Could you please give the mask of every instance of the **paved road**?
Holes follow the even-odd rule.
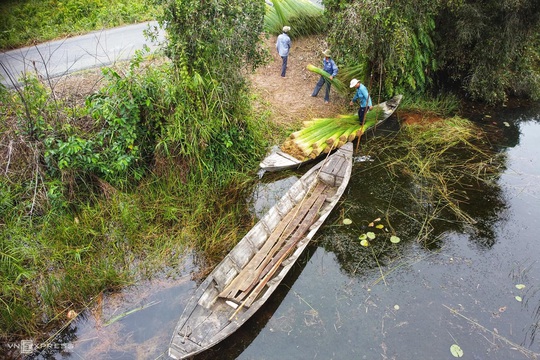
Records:
[[[2,84],[13,87],[10,77],[15,81],[25,72],[33,72],[36,68],[39,75],[45,78],[52,78],[65,75],[75,71],[96,67],[107,66],[117,61],[131,58],[135,51],[142,48],[146,44],[152,51],[157,48],[158,44],[146,39],[142,32],[150,26],[157,26],[157,21],[138,24],[104,30],[62,40],[53,41],[33,46],[0,53],[0,75]],[[159,34],[159,40],[164,40],[164,33],[162,30]]]

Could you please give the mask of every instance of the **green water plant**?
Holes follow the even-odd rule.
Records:
[[[494,186],[502,163],[503,156],[494,152],[491,148],[486,134],[476,125],[469,120],[458,117],[452,117],[405,125],[391,140],[383,139],[379,143],[376,138],[368,140],[367,147],[377,147],[376,151],[370,150],[381,162],[392,177],[405,177],[409,179],[410,188],[403,188],[400,195],[409,198],[415,210],[409,209],[408,217],[417,224],[417,240],[423,242],[433,241],[433,225],[442,219],[472,226],[478,221],[467,212],[466,207],[472,197],[481,194],[481,188],[490,188]]]

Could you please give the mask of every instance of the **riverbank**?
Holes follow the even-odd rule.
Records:
[[[2,261],[2,291],[10,303],[2,312],[3,329],[2,340],[6,343],[32,337],[36,343],[48,338],[61,326],[67,326],[83,314],[99,305],[104,293],[115,292],[149,278],[165,269],[180,266],[190,249],[208,252],[197,260],[202,274],[221,258],[250,225],[252,221],[243,203],[238,202],[255,179],[256,166],[239,174],[213,174],[224,178],[214,181],[210,178],[190,182],[185,176],[185,163],[154,163],[153,173],[129,191],[123,191],[104,181],[95,181],[97,193],[82,201],[73,193],[60,193],[61,185],[45,177],[36,184],[32,172],[33,157],[26,156],[32,142],[13,141],[8,135],[20,127],[13,112],[2,125],[6,130],[2,142],[2,168],[7,169],[1,183],[6,192],[2,207],[3,252],[10,256],[10,261]],[[296,39],[292,51],[288,78],[279,77],[280,59],[276,57],[252,76],[252,87],[256,104],[257,126],[269,128],[265,133],[271,144],[279,144],[298,123],[318,114],[330,114],[340,106],[339,97],[332,95],[332,104],[324,104],[323,98],[312,98],[310,94],[317,78],[305,70],[306,62],[320,58],[321,38]],[[138,82],[135,71],[127,64],[118,63],[112,68],[119,76],[117,86],[99,69],[90,69],[53,79],[42,88],[33,85],[24,89],[29,100],[43,99],[44,103],[57,106],[46,110],[45,116],[60,119],[64,116],[72,128],[89,132],[96,131],[95,121],[80,111],[90,96],[106,89]],[[142,63],[140,71],[163,65],[165,60],[154,57]],[[66,171],[64,180],[71,184],[71,191],[80,191],[82,184]],[[22,189],[14,180],[24,173],[28,181]],[[37,130],[46,132],[50,123],[48,118]],[[64,109],[72,109],[74,115],[64,114]],[[53,213],[46,209],[60,206]],[[84,141],[83,135],[77,135],[78,141]],[[228,186],[215,187],[221,181]],[[38,88],[40,96],[31,95]],[[21,189],[27,199],[22,202]],[[267,44],[273,51],[271,38]],[[29,309],[42,309],[38,313]],[[24,216],[29,211],[32,216]]]

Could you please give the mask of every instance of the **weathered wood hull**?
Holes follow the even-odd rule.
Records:
[[[351,175],[353,147],[352,143],[347,143],[327,158],[314,166],[300,179],[289,190],[241,240],[200,285],[186,306],[175,329],[169,348],[169,356],[175,359],[186,359],[212,347],[233,333],[253,315],[267,300],[288,272],[337,203],[346,188]]]
[[[314,160],[302,161],[280,150],[278,150],[262,160],[259,166],[261,170],[272,172],[288,169],[292,169],[297,168]],[[382,119],[377,122],[376,126],[388,119],[395,111],[402,99],[402,95],[398,95],[389,100],[376,105],[374,105],[383,109],[384,115]],[[325,154],[320,155],[324,156]]]

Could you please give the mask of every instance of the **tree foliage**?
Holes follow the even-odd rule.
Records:
[[[263,28],[265,9],[264,1],[238,0],[215,0],[211,1],[189,0],[154,0],[159,4],[163,4],[163,13],[159,20],[162,26],[166,27],[168,38],[168,53],[178,67],[184,77],[192,76],[197,73],[203,76],[209,75],[230,90],[229,95],[233,95],[242,79],[242,70],[246,69],[247,65],[256,66],[260,64],[264,57],[259,37]]]
[[[361,1],[325,0],[324,4],[329,17],[333,19],[329,32],[329,38],[336,53],[352,71],[349,76],[373,76],[375,81],[380,83],[385,94],[389,95],[400,92],[409,93],[424,93],[449,83],[460,89],[470,98],[494,103],[504,101],[509,94],[513,94],[535,98],[540,98],[540,36],[540,3],[535,0],[488,0],[484,1],[462,0],[406,1],[377,0]]]
[[[324,2],[330,17],[334,18],[329,31],[330,43],[350,71],[346,76],[362,78],[371,75],[382,85],[385,95],[426,91],[431,82],[431,75],[436,68],[434,55],[433,31],[435,27],[434,18],[438,2],[429,0],[396,2],[389,0],[378,0],[349,2],[338,0],[328,0]]]
[[[460,86],[471,98],[492,102],[503,102],[509,94],[523,95],[540,99],[540,59],[538,50],[540,46],[540,3],[536,0],[501,0],[479,1],[465,0],[461,5],[453,8],[443,7],[437,17],[438,50],[437,55],[441,65],[441,71]]]

